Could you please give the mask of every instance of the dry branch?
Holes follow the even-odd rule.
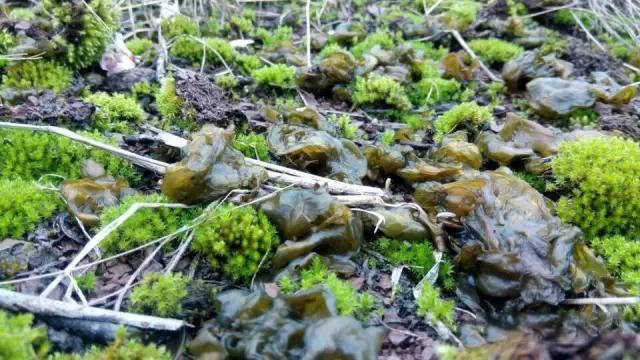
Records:
[[[461,46],[471,57],[473,59],[477,60],[478,64],[482,69],[489,77],[492,81],[497,82],[503,83],[503,80],[494,75],[486,66],[477,56],[474,52],[468,45],[464,39],[461,35],[457,30],[448,30],[447,32],[452,34]]]
[[[42,316],[55,316],[72,319],[119,324],[135,327],[141,329],[147,329],[167,331],[177,331],[183,328],[185,325],[184,321],[176,319],[164,318],[121,312],[63,302],[15,292],[3,289],[0,289],[0,307],[15,312],[23,312],[27,311]]]

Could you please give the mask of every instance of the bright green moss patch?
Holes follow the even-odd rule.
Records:
[[[93,272],[86,272],[88,273],[75,277],[76,283],[77,281],[78,286],[83,292],[88,293],[93,292],[95,288],[95,273]]]
[[[437,49],[432,42],[420,41],[410,41],[409,43],[411,47],[417,51],[422,53],[425,59],[441,62],[442,58],[450,51],[447,48],[440,46]]]
[[[558,201],[557,212],[562,220],[576,224],[590,237],[609,235],[623,235],[631,237],[640,236],[640,218],[636,215],[640,210],[640,150],[635,142],[613,137],[598,137],[563,143],[558,147],[558,154],[551,163],[557,186],[561,189],[566,189],[566,194]]]
[[[93,123],[94,127],[102,131],[117,131],[123,133],[131,133],[131,126],[144,120],[146,115],[143,110],[136,100],[123,94],[115,93],[111,95],[103,92],[98,92],[88,96],[86,100],[97,106],[96,111],[93,116]]]
[[[29,60],[20,62],[7,68],[5,74],[2,79],[2,86],[6,88],[14,88],[19,90],[38,89],[48,89],[55,92],[59,92],[68,88],[73,80],[72,72],[66,67],[54,62],[46,60]]]
[[[236,56],[235,61],[238,67],[243,71],[248,74],[262,66],[262,63],[258,56],[253,55],[249,55],[244,54]]]
[[[352,124],[351,120],[349,115],[344,114],[339,117],[336,116],[336,114],[330,114],[329,119],[337,125],[341,130],[344,137],[351,140],[355,139],[357,133],[358,127]]]
[[[273,31],[273,34],[266,29],[260,28],[256,30],[255,35],[262,41],[263,45],[268,46],[276,46],[282,42],[286,42],[290,40],[292,36],[293,32],[292,28],[287,26],[280,26]]]
[[[127,161],[112,155],[104,151],[79,143],[58,135],[21,130],[14,130],[2,129],[0,135],[0,177],[12,179],[38,180],[42,176],[48,174],[55,174],[63,176],[69,179],[76,179],[81,177],[81,168],[84,161],[88,159],[92,159],[103,165],[110,175],[125,178],[130,184],[135,186],[140,180],[140,175],[134,167]],[[80,133],[101,142],[117,146],[115,140],[107,138],[95,133]]]
[[[32,10],[28,8],[21,8],[15,7],[17,8],[10,9],[9,18],[12,20],[21,20],[32,21],[34,20],[36,16],[33,10]]]
[[[448,9],[442,16],[443,22],[450,28],[461,30],[472,24],[475,20],[478,12],[482,7],[482,4],[469,0],[449,0],[440,6],[443,8]]]
[[[178,15],[165,20],[161,24],[163,35],[166,39],[172,39],[182,35],[193,36],[200,36],[200,30],[198,24],[192,19],[186,16],[182,15]]]
[[[154,43],[150,39],[144,38],[140,38],[136,39],[127,40],[126,45],[127,47],[133,54],[138,56],[143,54],[153,48]]]
[[[153,344],[145,345],[133,339],[128,339],[125,328],[121,325],[116,332],[116,339],[106,347],[100,347],[93,345],[87,352],[82,355],[74,354],[63,354],[57,353],[50,357],[49,360],[126,360],[130,359],[137,360],[170,360],[174,357],[163,347],[158,347]]]
[[[10,237],[18,239],[30,231],[34,230],[38,224],[52,216],[55,211],[60,208],[62,203],[57,193],[38,188],[35,183],[21,180],[0,180],[0,240]]]
[[[461,125],[465,125],[475,129],[483,124],[492,120],[493,118],[490,108],[477,105],[475,102],[468,102],[457,105],[436,119],[434,125],[436,130],[434,137],[437,141],[441,141],[442,137],[455,129]]]
[[[418,280],[422,279],[435,264],[435,259],[433,253],[434,249],[429,242],[424,242],[414,243],[406,241],[381,237],[376,244],[375,249],[392,262],[393,266],[406,265]],[[447,261],[440,263],[439,276],[441,284],[448,290],[452,290],[455,285],[452,273],[452,265]]]
[[[352,97],[353,103],[358,105],[383,103],[401,110],[407,110],[411,108],[411,103],[402,85],[398,82],[390,77],[377,75],[373,74],[368,76],[367,78],[359,77],[356,80]]]
[[[216,84],[224,89],[225,89],[229,90],[234,88],[238,85],[238,81],[236,77],[234,75],[230,74],[226,74],[216,77]]]
[[[392,34],[387,31],[379,30],[369,35],[361,42],[353,46],[351,49],[352,54],[358,59],[362,59],[365,52],[371,50],[374,46],[378,45],[380,48],[388,50],[393,48],[395,44]]]
[[[134,84],[131,88],[131,93],[136,99],[140,99],[144,97],[154,97],[159,90],[159,85],[154,83],[149,83],[148,81],[145,81]]]
[[[163,81],[160,89],[156,95],[156,104],[158,111],[162,116],[164,126],[167,127],[175,125],[182,129],[192,129],[194,125],[193,121],[195,116],[190,108],[183,112],[183,108],[185,108],[185,101],[176,94],[175,79],[168,75]]]
[[[543,193],[547,191],[547,181],[539,175],[534,174],[524,171],[513,172],[514,174],[526,182],[540,193]]]
[[[265,254],[279,245],[280,241],[275,228],[264,213],[247,206],[237,208],[232,205],[226,204],[217,207],[213,210],[206,221],[197,227],[191,248],[200,253],[206,255],[213,269],[224,273],[235,280],[248,281],[258,269],[258,265]]]
[[[132,292],[130,298],[132,305],[130,310],[134,312],[163,317],[175,317],[181,314],[182,310],[181,302],[187,295],[187,290],[188,278],[180,274],[173,273],[171,274],[149,273],[144,276],[142,281]]]
[[[418,307],[417,311],[418,315],[427,317],[430,321],[439,321],[451,328],[455,328],[454,317],[455,302],[441,298],[439,289],[427,282],[424,282],[420,295],[416,300],[416,303]]]
[[[196,217],[200,210],[199,208],[187,209],[161,207],[159,208],[144,208],[138,210],[106,238],[100,244],[100,248],[108,254],[114,254],[129,250],[176,231]],[[106,226],[128,210],[134,203],[170,203],[169,199],[159,193],[149,195],[134,195],[126,197],[118,206],[104,209],[100,219],[100,228]]]
[[[262,67],[251,72],[251,75],[258,85],[266,85],[283,88],[294,88],[296,85],[296,71],[295,67],[282,64],[275,64]]]
[[[451,102],[459,99],[461,91],[461,85],[456,79],[444,79],[440,77],[432,77],[422,79],[414,85],[409,93],[409,97],[414,104],[419,105],[428,105]]]
[[[4,29],[0,30],[0,54],[6,54],[10,48],[11,49],[14,45],[15,41],[13,35],[11,35],[7,29]],[[0,59],[0,69],[7,65],[8,64],[8,60]]]
[[[317,286],[323,286],[331,292],[336,299],[336,306],[341,315],[346,316],[353,316],[360,319],[366,319],[370,313],[376,309],[377,303],[374,297],[368,293],[360,293],[354,288],[347,281],[339,279],[335,273],[330,271],[320,258],[315,258],[309,268],[301,271],[300,276],[300,288],[303,290],[308,290]],[[279,285],[287,287],[286,281],[281,281]],[[295,289],[295,285],[290,286]]]
[[[342,47],[338,44],[333,42],[324,46],[318,54],[318,58],[322,59],[330,56],[336,53],[341,51],[345,51],[346,49]]]
[[[29,314],[21,315],[13,315],[0,309],[0,359],[25,360],[44,359],[49,351],[50,345],[47,338],[47,333],[45,327],[32,327],[33,319],[33,315]]]
[[[66,0],[42,0],[41,5],[41,17],[46,18],[52,18],[50,23],[53,28],[53,33],[58,34],[52,38],[51,46],[58,50],[57,58],[66,65],[75,70],[84,69],[97,63],[104,52],[105,47],[111,42],[112,36],[119,28],[120,10],[113,0],[94,0],[83,2],[70,2]]]
[[[269,161],[270,159],[269,150],[264,135],[251,132],[248,134],[236,134],[233,140],[232,144],[235,149],[240,151],[247,157],[257,159],[264,161]]]
[[[504,63],[516,58],[525,50],[521,47],[509,42],[493,38],[489,39],[475,39],[470,41],[469,45],[474,52],[484,61],[488,63]]]

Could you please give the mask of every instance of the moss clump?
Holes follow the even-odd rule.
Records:
[[[333,42],[324,46],[318,54],[317,57],[321,59],[324,58],[328,57],[338,52],[342,51],[346,51],[346,49],[342,47],[338,44]]]
[[[126,42],[127,47],[134,55],[138,56],[142,55],[153,48],[154,44],[150,39],[144,38],[139,38],[137,39],[133,39]]]
[[[448,49],[442,46],[436,48],[432,42],[420,41],[410,41],[410,46],[418,52],[422,53],[425,59],[431,60],[439,62],[449,51]]]
[[[344,316],[353,316],[360,319],[365,319],[373,311],[377,308],[377,302],[371,294],[367,293],[360,293],[351,286],[349,282],[339,279],[335,273],[330,271],[320,258],[316,257],[309,268],[301,271],[300,276],[300,289],[304,290],[308,290],[317,286],[323,286],[331,292],[336,299],[336,306],[340,314]],[[292,290],[298,289],[296,284],[289,280],[279,280],[279,286]]]
[[[439,290],[428,282],[425,281],[421,290],[420,296],[416,300],[418,315],[427,317],[430,321],[440,321],[450,328],[455,328],[454,317],[454,312],[455,304],[453,301],[442,299]]]
[[[131,88],[131,93],[136,99],[140,99],[144,97],[149,97],[153,98],[160,89],[159,85],[154,83],[149,83],[148,81],[144,81],[134,84]]]
[[[92,159],[103,165],[109,174],[127,179],[131,185],[136,185],[140,180],[140,175],[134,167],[127,161],[100,150],[79,143],[57,135],[20,130],[11,130],[5,129],[0,131],[0,177],[12,179],[37,180],[45,174],[55,174],[73,179],[81,177],[81,170],[83,162],[88,159]],[[106,138],[96,133],[81,133],[81,135],[89,137],[95,140],[117,146],[117,142],[110,138]]]
[[[172,46],[170,52],[171,56],[183,58],[191,61],[200,64],[204,55],[207,64],[218,65],[222,64],[221,58],[228,63],[234,59],[235,53],[229,42],[221,38],[207,37],[201,39],[197,39],[190,37],[179,37]],[[203,53],[203,45],[205,50]]]
[[[461,30],[472,24],[475,20],[478,12],[482,7],[482,4],[471,0],[450,0],[445,2],[448,4],[442,4],[441,6],[448,9],[442,16],[443,22],[450,28]]]
[[[97,63],[111,39],[111,34],[115,33],[119,26],[119,7],[111,0],[93,0],[85,2],[73,2],[65,0],[42,0],[40,9],[42,18],[52,18],[48,24],[51,28],[51,33],[60,34],[53,37],[51,45],[56,50],[57,58],[66,65],[75,70],[84,69]]]
[[[344,137],[351,140],[355,139],[357,133],[358,127],[355,125],[351,124],[351,119],[349,115],[344,114],[338,117],[334,114],[329,115],[329,119],[337,125],[341,130]]]
[[[14,9],[10,9],[9,18],[9,19],[14,20],[20,20],[33,21],[36,17],[34,11],[28,8],[12,8]]]
[[[442,137],[452,131],[457,127],[461,125],[467,125],[474,129],[492,120],[493,116],[489,107],[483,107],[478,105],[474,102],[467,102],[457,105],[437,118],[434,124],[435,130],[434,139],[438,142],[442,140]]]
[[[197,216],[199,209],[162,208],[144,208],[139,210],[100,243],[100,247],[108,254],[113,254],[129,250],[176,231]],[[170,203],[169,199],[159,193],[149,195],[134,195],[126,197],[118,206],[105,209],[100,218],[100,226],[104,227],[128,210],[134,203]]]
[[[248,55],[242,54],[244,55],[238,55],[235,57],[235,61],[238,67],[245,73],[250,74],[254,70],[259,69],[262,65],[262,63],[258,56],[252,55]]]
[[[546,40],[539,48],[539,52],[540,56],[551,54],[555,54],[558,56],[562,55],[562,54],[569,45],[568,41],[561,37],[559,33],[551,30],[547,30]]]
[[[592,109],[588,108],[589,109],[579,109],[573,112],[569,116],[569,123],[572,125],[576,125],[585,127],[589,127],[593,126],[598,122],[599,116],[597,112]]]
[[[132,305],[130,310],[134,312],[163,317],[174,317],[179,315],[182,311],[181,301],[187,296],[187,288],[188,278],[180,274],[175,274],[147,273],[140,284],[133,290],[130,298]]]
[[[402,85],[398,82],[390,77],[373,74],[368,76],[367,78],[359,77],[356,80],[352,97],[353,103],[357,105],[383,103],[401,110],[407,110],[411,108],[411,103]]]
[[[635,296],[640,296],[640,242],[623,236],[609,236],[591,240],[591,246],[605,260],[608,270],[627,285],[631,294]],[[640,322],[640,305],[624,307],[623,314],[626,319],[635,322]]]
[[[72,354],[63,354],[57,353],[50,357],[49,360],[143,360],[170,360],[174,357],[163,347],[158,347],[153,344],[145,345],[133,339],[127,339],[126,329],[121,326],[116,333],[116,339],[106,347],[100,347],[93,345],[84,355]]]
[[[296,85],[296,71],[295,67],[282,64],[275,64],[262,67],[251,72],[251,75],[258,85],[267,85],[282,88],[294,88]]]
[[[0,310],[0,358],[4,359],[21,360],[44,359],[49,351],[50,345],[47,339],[47,333],[45,327],[32,327],[33,315],[29,314],[21,315],[13,315],[7,312]]]
[[[358,59],[362,59],[365,52],[369,51],[371,49],[376,45],[383,49],[389,50],[393,48],[395,44],[393,37],[388,31],[379,30],[374,33],[369,35],[361,42],[352,47],[351,51],[354,56]]]
[[[504,63],[516,58],[525,50],[521,47],[509,42],[493,38],[488,39],[475,39],[469,42],[469,45],[474,52],[484,61],[488,63]]]
[[[2,86],[6,88],[14,88],[19,90],[36,89],[48,89],[55,92],[59,92],[68,88],[73,80],[72,72],[67,68],[55,62],[44,60],[29,60],[23,61],[7,68],[7,71],[2,80]]]
[[[193,110],[185,105],[185,101],[176,94],[175,79],[168,75],[163,81],[160,89],[156,95],[156,105],[159,113],[162,115],[164,126],[167,127],[175,125],[183,129],[190,129],[194,126],[193,121],[195,117]]]
[[[532,187],[538,191],[538,192],[543,193],[547,191],[547,181],[539,175],[531,173],[524,171],[520,171],[513,173],[517,176],[528,183]]]
[[[229,90],[235,88],[238,84],[239,83],[236,77],[232,74],[224,74],[224,75],[217,76],[215,80],[217,85],[225,89]]]
[[[248,281],[258,269],[258,265],[265,254],[278,245],[280,240],[273,225],[269,221],[265,214],[248,206],[236,208],[228,203],[215,208],[211,213],[206,221],[197,227],[192,245],[194,250],[207,256],[212,268],[228,275],[235,280]]]
[[[395,131],[391,129],[388,129],[382,134],[381,139],[381,143],[386,146],[391,146],[395,141]]]
[[[235,149],[243,153],[246,157],[258,159],[264,161],[269,161],[270,159],[269,150],[264,135],[251,132],[247,134],[236,134],[233,140],[232,144]]]
[[[98,92],[88,96],[86,100],[97,106],[97,109],[93,116],[93,124],[96,129],[103,131],[116,131],[124,133],[131,133],[130,125],[138,123],[145,119],[145,114],[143,110],[136,100],[123,94],[115,93],[111,95],[103,92]]]
[[[34,183],[21,180],[0,180],[0,216],[0,240],[9,237],[20,238],[30,231],[34,230],[39,223],[48,218],[61,206],[61,201],[56,193],[38,188]]]
[[[428,105],[451,102],[459,99],[461,92],[461,85],[456,79],[444,79],[440,77],[430,77],[428,78],[424,78],[415,84],[409,93],[409,97],[414,104],[419,105]]]
[[[486,92],[490,100],[492,106],[496,106],[502,104],[505,96],[509,92],[505,84],[500,82],[491,82],[487,87]]]
[[[163,21],[161,25],[163,36],[167,39],[172,39],[182,35],[191,36],[200,36],[200,30],[198,25],[195,21],[188,17],[183,15],[177,15]]]
[[[590,237],[609,235],[623,235],[631,237],[640,236],[640,218],[634,215],[640,212],[640,150],[635,142],[614,137],[604,138],[599,137],[564,143],[559,146],[557,155],[551,162],[557,188],[567,190],[566,194],[558,201],[557,212],[562,220],[576,224]]]
[[[281,26],[276,28],[273,33],[270,32],[266,29],[262,28],[258,28],[254,34],[262,41],[263,45],[269,47],[276,46],[281,43],[290,41],[292,36],[293,32],[292,28],[287,26]]]
[[[6,54],[10,48],[11,49],[14,46],[15,42],[13,35],[9,33],[10,32],[6,29],[2,29],[1,31],[0,29],[0,54]],[[8,64],[8,60],[2,59],[0,59],[0,69],[7,65]]]
[[[418,280],[423,278],[427,273],[435,264],[435,259],[433,253],[434,249],[429,242],[411,243],[406,241],[381,237],[376,244],[375,249],[392,262],[394,266],[404,265],[408,267]],[[444,261],[440,264],[439,275],[439,280],[446,290],[452,290],[455,286],[454,279],[452,274],[453,270],[450,262]]]
[[[93,272],[87,272],[86,274],[79,276],[78,275],[75,279],[77,283],[79,288],[84,292],[89,293],[93,292],[95,288],[95,273]]]

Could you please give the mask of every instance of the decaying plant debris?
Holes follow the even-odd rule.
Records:
[[[47,0],[39,2],[0,0],[0,309],[0,359],[462,359],[630,359],[640,353],[640,241],[640,148],[640,101],[636,95],[640,77],[640,7],[631,1],[554,0],[244,1]]]

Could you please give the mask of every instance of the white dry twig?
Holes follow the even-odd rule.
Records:
[[[491,80],[495,82],[504,83],[504,81],[493,74],[490,70],[477,56],[474,52],[468,45],[464,39],[461,35],[457,30],[448,30],[445,32],[451,33],[461,46],[471,57],[471,58],[476,60],[484,72],[488,75]]]

